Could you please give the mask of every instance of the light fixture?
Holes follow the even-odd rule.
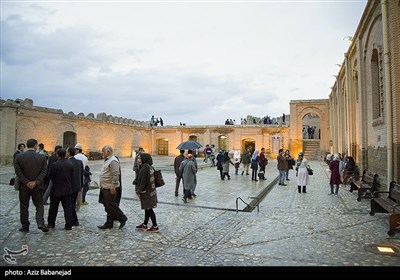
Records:
[[[395,253],[395,252],[392,247],[382,246],[377,246],[378,251],[381,253]]]
[[[353,37],[351,36],[347,36],[342,39],[350,42],[354,41],[353,40]]]
[[[367,251],[377,254],[385,255],[389,255],[396,256],[396,257],[400,256],[400,251],[398,246],[389,244],[365,244],[364,247]]]

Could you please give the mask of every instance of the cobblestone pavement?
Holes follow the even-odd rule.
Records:
[[[160,233],[149,233],[137,230],[135,226],[143,221],[144,214],[131,183],[134,178],[131,159],[121,159],[123,178],[123,197],[120,207],[128,217],[127,225],[119,231],[117,221],[111,230],[99,230],[96,226],[104,224],[105,214],[103,206],[97,202],[99,190],[90,190],[87,196],[88,206],[82,206],[78,214],[80,225],[71,231],[64,231],[64,219],[61,206],[55,228],[46,234],[37,229],[34,219],[34,205],[30,205],[30,233],[20,233],[18,192],[7,184],[13,173],[12,167],[1,167],[0,177],[0,215],[1,247],[16,251],[28,244],[28,254],[15,256],[17,266],[191,266],[395,266],[400,267],[400,234],[391,238],[387,236],[388,224],[388,214],[369,215],[369,200],[356,201],[356,193],[350,193],[347,186],[341,186],[338,196],[329,195],[329,174],[326,164],[316,161],[310,161],[314,172],[306,194],[297,194],[296,176],[292,170],[287,186],[278,186],[275,180],[278,174],[275,160],[270,160],[266,172],[267,181],[252,182],[250,176],[234,174],[234,168],[230,170],[231,180],[221,180],[217,170],[199,160],[198,185],[196,191],[197,197],[184,204],[182,200],[182,186],[178,197],[175,197],[175,176],[173,172],[173,157],[154,157],[154,166],[162,170],[166,185],[158,189],[159,204],[155,211],[160,229]],[[273,187],[260,204],[258,212],[236,212],[236,199],[240,196],[247,204],[271,183]],[[397,253],[389,256],[376,253],[375,244],[393,245]],[[102,161],[90,162],[93,180],[97,180]],[[2,258],[1,267],[14,267]],[[246,205],[238,199],[238,210],[244,209]],[[46,220],[49,205],[44,207]]]

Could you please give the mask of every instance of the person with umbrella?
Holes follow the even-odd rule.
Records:
[[[176,149],[183,150],[193,150],[198,149],[203,146],[202,145],[195,141],[190,140],[180,143],[176,148]]]
[[[187,203],[187,198],[191,199],[193,194],[193,188],[195,188],[196,180],[197,167],[196,167],[194,162],[192,159],[193,155],[189,153],[188,153],[187,157],[183,160],[179,168],[180,172],[182,173],[184,192],[184,196],[182,200],[186,203]]]

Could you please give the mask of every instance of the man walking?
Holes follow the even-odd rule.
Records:
[[[119,229],[121,229],[125,226],[127,219],[126,215],[121,210],[116,202],[117,190],[120,186],[119,176],[120,174],[120,165],[118,160],[113,154],[113,150],[111,146],[105,145],[102,149],[102,154],[105,161],[104,162],[102,169],[100,173],[100,185],[101,191],[103,195],[103,199],[105,210],[107,214],[107,218],[106,222],[102,225],[97,227],[100,229],[109,229],[113,228],[113,224],[114,220],[118,220],[120,223]]]
[[[176,178],[175,197],[179,196],[179,185],[182,178],[182,173],[179,169],[180,166],[183,160],[185,159],[184,154],[185,150],[180,150],[180,155],[177,156],[174,160],[174,166],[176,177]]]
[[[43,186],[44,179],[47,171],[47,161],[45,156],[35,152],[39,142],[35,139],[29,139],[27,142],[27,151],[23,153],[18,154],[15,159],[15,165],[14,165],[16,174],[20,182],[19,194],[20,206],[20,220],[22,227],[18,230],[25,233],[29,232],[29,203],[31,196],[36,209],[36,221],[38,228],[44,232],[48,232],[48,228],[44,224]]]

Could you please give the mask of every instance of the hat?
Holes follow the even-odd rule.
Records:
[[[298,155],[299,156],[303,156],[303,152],[299,152]]]
[[[79,149],[82,150],[82,144],[78,143],[75,145],[75,149]]]

